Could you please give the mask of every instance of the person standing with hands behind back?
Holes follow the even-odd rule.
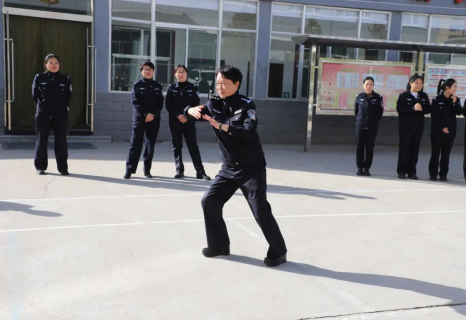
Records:
[[[417,180],[416,167],[418,159],[420,143],[423,135],[424,125],[424,115],[430,113],[430,105],[428,95],[422,91],[423,87],[423,78],[417,74],[411,77],[407,87],[407,91],[400,94],[397,103],[397,110],[399,118],[399,152],[397,170],[399,179],[405,179],[407,174],[410,179]]]
[[[69,175],[67,162],[68,156],[68,148],[66,139],[68,123],[68,108],[72,95],[72,86],[70,77],[59,72],[60,66],[59,58],[55,54],[50,54],[45,57],[44,63],[46,71],[35,76],[32,86],[32,95],[37,108],[35,119],[36,134],[37,138],[34,163],[38,175],[44,175],[48,165],[48,157],[47,152],[48,138],[51,128],[54,132],[55,144],[55,154],[58,170],[61,175]]]
[[[374,85],[374,79],[371,77],[366,77],[363,81],[364,92],[357,95],[355,103],[356,129],[357,151],[356,159],[358,168],[357,175],[360,176],[371,176],[369,169],[371,168],[373,157],[373,151],[378,130],[378,124],[383,114],[384,108],[382,95],[381,96],[373,91]],[[366,152],[366,160],[365,157],[365,150]]]
[[[453,79],[445,80],[441,79],[438,85],[438,96],[432,99],[432,126],[431,135],[432,151],[429,166],[430,180],[436,181],[439,173],[439,181],[447,181],[447,174],[449,170],[449,162],[450,154],[455,137],[456,137],[457,125],[456,115],[462,115],[463,111],[459,98],[455,95],[457,88],[457,82]],[[440,160],[440,153],[441,155],[441,163]]]
[[[153,79],[154,71],[154,63],[147,61],[140,64],[140,70],[143,77],[141,80],[134,82],[132,90],[133,118],[129,152],[126,164],[126,172],[124,176],[125,179],[130,179],[132,174],[136,173],[137,168],[143,145],[144,136],[146,136],[146,144],[144,154],[144,175],[148,178],[152,178],[150,171],[151,170],[154,148],[160,125],[160,114],[164,100],[162,92],[162,85]]]

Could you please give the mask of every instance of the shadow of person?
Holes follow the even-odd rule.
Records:
[[[0,212],[12,211],[17,212],[21,212],[32,215],[47,217],[59,217],[63,215],[58,213],[45,211],[35,210],[34,207],[35,206],[23,204],[11,202],[0,201]]]
[[[164,188],[174,190],[180,190],[188,192],[206,192],[213,181],[205,181],[189,177],[182,179],[176,179],[168,177],[154,176],[150,179],[135,176],[128,180],[121,178],[84,174],[72,174],[69,178],[75,178],[98,181],[106,183],[110,183],[152,188]],[[352,198],[372,200],[376,200],[376,198],[372,197],[357,195],[352,194],[325,190],[299,188],[288,186],[274,185],[268,184],[268,193],[279,194],[302,194],[317,197],[338,200],[344,200],[347,198]],[[52,173],[48,175],[60,176],[60,174]],[[237,192],[241,192],[239,188]]]
[[[466,291],[465,289],[402,277],[383,275],[362,273],[334,271],[303,263],[288,261],[288,262],[273,269],[278,271],[315,277],[327,278],[337,280],[367,285],[415,292],[421,294],[444,299],[449,300],[454,304],[465,304],[466,300]],[[220,259],[238,263],[256,266],[262,268],[272,269],[265,266],[262,260],[245,256],[232,254],[229,256],[220,257]],[[465,315],[465,310],[461,309],[460,313]]]
[[[335,200],[344,200],[348,198],[352,198],[370,200],[376,200],[376,198],[367,196],[358,195],[334,191],[314,189],[297,188],[288,186],[283,186],[268,184],[268,193],[277,194],[301,194],[316,197]]]
[[[198,179],[196,183],[192,180],[178,179],[174,179],[166,177],[162,177],[154,176],[150,179],[146,178],[132,177],[131,179],[127,179],[85,174],[70,174],[69,178],[75,178],[96,181],[106,183],[118,184],[130,186],[135,186],[153,188],[164,188],[174,190],[181,190],[189,192],[198,192],[205,191],[210,187],[210,183]],[[48,175],[60,176],[60,174],[52,173]]]

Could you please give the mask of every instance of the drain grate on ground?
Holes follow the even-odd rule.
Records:
[[[2,145],[4,150],[35,150],[35,143],[23,142],[3,142]],[[92,143],[84,142],[69,142],[68,145],[68,149],[71,150],[79,150],[98,149]],[[54,146],[53,142],[49,142],[48,145],[48,149],[53,151],[54,147]]]

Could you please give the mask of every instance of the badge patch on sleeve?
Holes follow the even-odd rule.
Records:
[[[256,120],[255,110],[251,109],[247,111],[249,118],[253,120]]]

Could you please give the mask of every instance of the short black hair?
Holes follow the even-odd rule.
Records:
[[[188,73],[187,67],[185,65],[181,64],[177,65],[174,69],[174,74],[177,73],[178,69],[181,68],[182,68]]]
[[[53,58],[57,59],[57,60],[60,64],[60,61],[58,57],[59,56],[57,56],[54,54],[49,54],[45,57],[44,62],[45,66],[51,58]]]
[[[241,71],[237,68],[230,65],[226,65],[226,66],[219,68],[215,73],[215,75],[216,79],[218,74],[222,74],[224,78],[231,80],[234,83],[239,82],[239,85],[238,90],[240,89],[243,77]]]
[[[371,76],[368,76],[364,78],[363,81],[363,85],[367,80],[371,80],[374,86],[375,83],[374,80]]]
[[[150,67],[151,69],[155,70],[155,68],[154,64],[150,61],[144,61],[146,62],[142,62],[140,65],[140,70],[142,73],[143,68],[146,66]]]

